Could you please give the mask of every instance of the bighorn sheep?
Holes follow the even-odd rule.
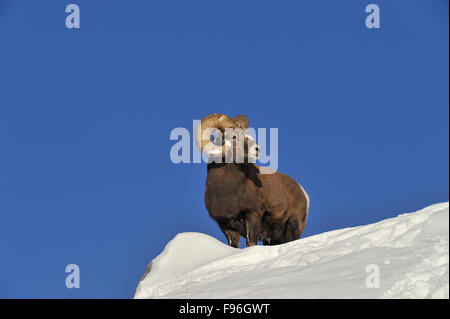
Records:
[[[206,189],[204,198],[206,207],[210,215],[217,223],[227,238],[229,245],[238,248],[241,236],[245,237],[247,246],[256,245],[260,239],[264,245],[273,245],[285,243],[299,238],[305,226],[309,208],[309,197],[302,187],[289,176],[276,172],[267,173],[266,168],[253,164],[259,155],[259,147],[248,132],[249,124],[246,116],[240,115],[233,118],[220,114],[212,114],[205,117],[198,126],[195,133],[196,142],[203,153],[209,155],[209,161],[207,167]]]

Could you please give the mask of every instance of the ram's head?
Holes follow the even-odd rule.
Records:
[[[254,163],[260,154],[260,149],[256,142],[250,134],[248,120],[245,115],[239,115],[233,118],[222,114],[215,113],[205,117],[198,126],[196,130],[196,142],[201,151],[209,156],[212,160],[229,163]]]

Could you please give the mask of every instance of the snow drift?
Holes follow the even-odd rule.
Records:
[[[256,246],[243,249],[232,248],[212,237],[198,233],[181,233],[168,243],[163,252],[151,262],[136,291],[135,298],[449,298],[449,206],[448,202],[433,205],[413,213],[404,214],[369,225],[332,231],[276,246]]]

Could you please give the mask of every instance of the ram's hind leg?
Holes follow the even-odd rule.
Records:
[[[276,240],[272,239],[267,239],[263,240],[263,245],[267,246],[271,245],[269,246],[278,245],[282,243],[283,242],[279,242],[281,241],[274,239]]]
[[[293,241],[299,239],[299,238],[301,234],[300,226],[298,222],[297,217],[293,216],[290,216],[286,222],[285,226],[283,242],[288,242]]]
[[[261,230],[261,225],[260,216],[261,215],[256,212],[250,211],[252,212],[247,212],[245,216],[246,236],[246,243],[247,247],[253,246],[257,245],[259,238],[260,240]]]

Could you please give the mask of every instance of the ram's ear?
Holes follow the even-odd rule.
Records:
[[[249,124],[247,116],[243,115],[239,115],[235,117],[234,116],[234,120],[239,123],[242,128],[244,129],[248,129],[249,128]]]

